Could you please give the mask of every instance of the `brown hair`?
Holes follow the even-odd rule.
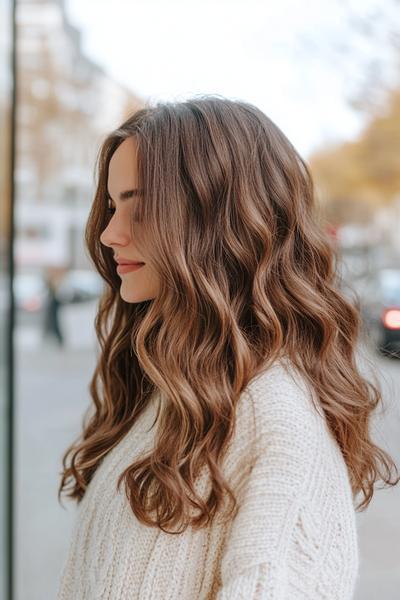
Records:
[[[79,502],[102,459],[126,434],[145,407],[155,388],[164,393],[157,440],[151,454],[134,462],[119,476],[118,487],[124,480],[126,493],[137,519],[164,530],[179,523],[200,528],[211,521],[227,491],[235,506],[235,496],[223,477],[219,464],[234,430],[235,405],[250,379],[282,355],[288,356],[315,389],[330,428],[342,452],[348,468],[353,494],[364,494],[358,510],[368,507],[378,477],[391,486],[391,470],[397,467],[387,453],[372,442],[369,432],[369,417],[382,398],[379,388],[361,376],[354,357],[361,326],[360,309],[340,291],[336,251],[315,215],[313,183],[308,166],[282,132],[264,113],[249,103],[213,95],[197,97],[181,102],[162,102],[138,110],[104,140],[98,156],[98,184],[86,228],[86,243],[95,267],[106,282],[95,323],[101,352],[90,385],[94,414],[86,416],[81,437],[65,451],[59,496],[69,479],[73,480],[68,496]],[[161,280],[159,297],[135,304],[121,300],[112,250],[99,242],[108,221],[107,169],[114,150],[130,135],[137,140],[138,178],[144,194],[132,216],[132,235]],[[194,490],[194,481],[202,466],[209,466],[211,490],[206,502]],[[190,519],[188,510],[193,506],[199,510],[198,517]],[[149,516],[156,509],[157,518]]]

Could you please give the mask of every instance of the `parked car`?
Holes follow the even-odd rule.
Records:
[[[48,297],[48,289],[40,271],[19,271],[14,275],[13,284],[13,290],[15,299],[17,323],[21,325],[36,324],[42,322]]]
[[[368,279],[362,291],[361,304],[362,315],[364,320],[365,325],[377,350],[384,354],[394,354],[400,356],[400,268],[385,268],[378,271]]]
[[[61,303],[65,304],[83,302],[93,300],[97,298],[102,294],[104,283],[99,274],[94,271],[78,269],[74,269],[66,272],[59,284],[57,290],[57,296]]]

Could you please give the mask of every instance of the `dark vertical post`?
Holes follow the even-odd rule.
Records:
[[[14,510],[15,504],[14,447],[14,433],[15,429],[14,418],[14,369],[15,357],[14,338],[15,316],[15,302],[13,290],[14,270],[14,255],[15,213],[14,209],[15,197],[15,181],[14,176],[16,160],[16,122],[17,100],[17,32],[16,20],[17,0],[11,0],[11,97],[10,128],[9,177],[10,185],[8,237],[8,262],[9,284],[9,317],[7,321],[7,341],[6,352],[8,357],[7,380],[6,434],[7,438],[6,442],[7,452],[6,467],[7,471],[6,478],[6,545],[7,549],[6,564],[6,593],[9,600],[14,600],[14,545],[15,521]]]

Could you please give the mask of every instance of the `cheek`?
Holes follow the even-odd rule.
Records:
[[[139,270],[132,272],[128,273],[122,276],[121,283],[126,289],[147,291],[150,293],[156,292],[159,288],[158,279],[154,272],[150,269],[148,265],[146,265]]]

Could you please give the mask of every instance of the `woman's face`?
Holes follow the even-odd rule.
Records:
[[[132,261],[145,263],[135,270],[122,269],[118,274],[121,279],[121,286],[120,290],[121,298],[127,302],[132,303],[140,302],[155,298],[158,292],[158,279],[146,263],[145,257],[141,256],[131,237],[130,225],[134,203],[141,201],[141,196],[134,193],[137,188],[136,144],[134,137],[129,137],[120,144],[112,156],[109,164],[108,179],[109,206],[114,209],[110,220],[107,226],[100,236],[100,243],[113,249],[114,258],[124,261]],[[123,193],[133,190],[133,194],[127,194],[121,197]],[[119,267],[116,261],[115,268]]]

